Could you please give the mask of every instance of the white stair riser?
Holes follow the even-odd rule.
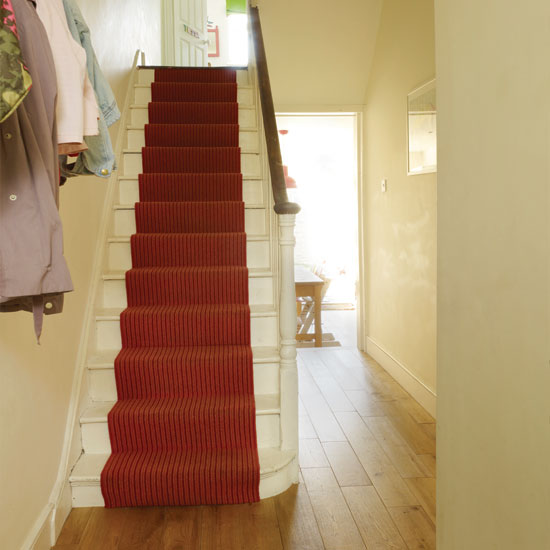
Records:
[[[249,268],[270,269],[271,267],[270,245],[269,241],[247,241],[247,265]]]
[[[100,485],[96,484],[92,485],[72,484],[71,488],[72,492],[72,504],[73,508],[90,507],[105,507],[105,502],[102,494]]]
[[[140,69],[138,72],[138,84],[151,84],[154,80],[154,69]],[[249,85],[248,71],[246,70],[237,70],[237,83],[241,85]]]
[[[243,199],[246,205],[266,205],[266,182],[260,179],[243,179]],[[134,204],[139,201],[139,186],[137,176],[133,179],[128,179],[119,180],[119,204]]]
[[[136,233],[136,224],[134,208],[116,209],[114,213],[114,237],[126,237]],[[267,234],[267,213],[266,209],[258,208],[252,209],[245,209],[245,230],[248,235],[263,236]]]
[[[277,347],[278,341],[278,328],[277,317],[251,317],[251,345],[254,347]],[[120,328],[120,323],[118,319],[106,319],[100,318],[95,320],[96,348],[99,351],[118,349],[122,348]]]
[[[112,242],[108,244],[108,271],[126,271],[132,268],[131,253],[130,242]],[[247,265],[249,268],[270,269],[271,265],[270,258],[270,245],[269,241],[247,241]]]
[[[107,420],[102,422],[85,423],[81,424],[82,445],[85,453],[94,454],[111,454],[111,448]],[[277,447],[280,443],[279,414],[269,414],[265,415],[256,415],[256,424],[258,443],[259,448]]]
[[[238,123],[241,129],[248,128],[256,128],[257,125],[256,120],[256,112],[254,108],[248,108],[239,108],[238,113]],[[143,128],[148,122],[148,109],[140,106],[135,106],[131,108],[130,119],[130,124],[132,127]]]
[[[143,172],[142,159],[141,152],[127,152],[123,154],[123,171],[122,175],[126,177],[136,177]],[[241,170],[244,177],[253,177],[260,178],[262,175],[260,157],[258,154],[250,153],[241,153]]]
[[[102,308],[127,308],[127,301],[125,280],[121,279],[108,279],[102,280],[103,292],[103,299]],[[249,303],[252,305],[269,305],[274,306],[273,285],[273,281],[271,277],[249,277]]]
[[[89,369],[90,391],[90,396],[93,402],[117,401],[116,383],[113,368],[107,369]],[[256,395],[279,393],[279,365],[276,363],[254,363],[254,390]]]
[[[151,87],[147,87],[135,86],[134,103],[136,105],[146,105],[152,101]],[[254,103],[254,98],[253,89],[250,87],[242,88],[244,87],[238,87],[237,94],[237,102],[241,105],[245,105],[252,106]]]
[[[239,132],[239,146],[243,152],[259,153],[259,146],[258,133],[254,131]],[[139,149],[145,146],[145,133],[144,129],[131,129],[133,128],[127,130],[127,149]]]

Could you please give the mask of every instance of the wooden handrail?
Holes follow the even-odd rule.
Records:
[[[267,64],[258,7],[250,7],[250,19],[252,34],[252,39],[254,47],[263,119],[274,200],[274,209],[277,214],[297,214],[300,210],[300,205],[288,201],[288,197],[278,136],[278,132]]]

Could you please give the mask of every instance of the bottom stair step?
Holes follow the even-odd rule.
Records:
[[[296,453],[292,451],[286,451],[275,448],[259,449],[260,471],[260,499],[268,498],[284,491],[293,483],[297,483],[298,467]],[[106,454],[82,454],[69,477],[72,489],[73,507],[104,507],[105,503],[101,492],[100,479],[101,473],[110,455]]]
[[[108,460],[101,475],[101,487],[107,507],[166,506],[213,504],[240,504],[259,500],[259,465],[256,451],[252,446],[243,447],[208,449],[187,448],[185,452],[171,449],[133,451],[113,454]]]

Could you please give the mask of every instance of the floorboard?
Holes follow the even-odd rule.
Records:
[[[390,508],[389,511],[401,534],[406,543],[409,550],[436,550],[435,527],[426,514],[422,507],[418,506],[411,507],[404,507]]]
[[[344,442],[329,442],[323,443],[323,448],[340,486],[341,487],[356,486],[373,485],[358,459],[348,441]]]
[[[317,523],[312,509],[311,502],[304,483],[292,487],[284,493],[275,497],[275,503],[280,532],[284,550],[323,550],[324,547]]]
[[[364,543],[350,511],[346,504],[342,491],[330,468],[314,468],[312,469],[302,469],[306,487],[310,497],[313,509],[326,550],[365,550]]]
[[[406,550],[407,547],[400,534],[387,509],[373,487],[347,487],[342,489],[346,500],[362,536],[369,550]]]

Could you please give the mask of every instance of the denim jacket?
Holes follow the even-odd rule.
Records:
[[[113,93],[97,61],[93,48],[89,29],[75,0],[63,0],[65,12],[69,29],[73,37],[86,50],[88,76],[94,89],[100,112],[98,123],[99,134],[95,136],[85,136],[85,142],[89,149],[79,155],[74,165],[68,166],[66,156],[61,157],[61,171],[64,176],[86,175],[93,174],[104,178],[109,177],[111,173],[116,167],[114,152],[108,128],[120,118],[120,113]]]

